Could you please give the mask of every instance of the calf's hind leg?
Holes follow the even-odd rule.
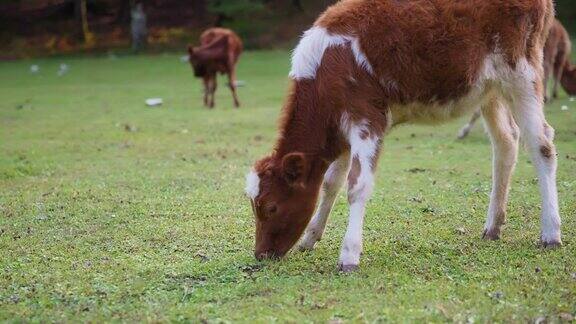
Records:
[[[459,132],[459,133],[457,137],[459,139],[463,139],[468,136],[468,135],[474,126],[476,122],[480,117],[481,116],[481,112],[482,111],[479,110],[475,111],[470,120]]]
[[[533,164],[538,174],[539,184],[542,203],[541,218],[541,242],[544,247],[555,247],[561,245],[561,221],[559,213],[556,180],[557,159],[555,146],[553,144],[554,132],[553,128],[547,123],[544,116],[543,107],[542,89],[535,88],[531,82],[527,82],[525,86],[518,89],[512,99],[512,112],[527,146],[532,159]],[[539,85],[540,80],[537,80],[536,85]]]
[[[496,99],[492,99],[482,109],[482,114],[491,139],[493,152],[493,172],[492,176],[493,182],[487,218],[483,234],[483,238],[493,240],[497,240],[500,236],[501,226],[505,223],[510,181],[517,159],[518,145],[518,128],[509,111]]]
[[[211,76],[210,87],[210,101],[209,106],[210,108],[214,108],[215,106],[215,93],[217,89],[217,77],[215,74],[212,78]]]
[[[232,94],[235,108],[239,108],[240,104],[237,93],[236,76],[236,71],[234,66],[234,62],[229,63],[231,66],[229,74],[228,73],[229,84],[228,84]]]
[[[312,250],[316,242],[320,240],[322,236],[330,213],[333,207],[335,201],[348,173],[350,161],[350,155],[347,151],[330,165],[324,177],[322,187],[321,198],[315,214],[306,229],[302,239],[299,243],[299,250]]]
[[[209,107],[210,86],[210,80],[207,76],[203,77],[204,91],[204,105],[205,107]]]

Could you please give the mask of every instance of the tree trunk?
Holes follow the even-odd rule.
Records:
[[[90,42],[91,40],[88,22],[87,13],[86,0],[75,0],[75,11],[76,19],[79,25],[80,31],[80,37],[83,42],[86,43]]]

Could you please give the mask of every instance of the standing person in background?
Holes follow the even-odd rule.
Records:
[[[147,20],[146,15],[144,11],[142,3],[138,3],[131,11],[131,28],[132,46],[132,50],[136,52],[144,48],[147,44]]]

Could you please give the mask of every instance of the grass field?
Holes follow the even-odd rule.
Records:
[[[464,141],[454,140],[462,120],[436,127],[406,125],[393,131],[386,139],[375,192],[368,208],[364,234],[365,246],[360,272],[349,275],[338,274],[336,263],[347,220],[346,198],[340,196],[324,237],[313,253],[293,252],[279,262],[257,262],[253,256],[253,215],[243,192],[244,176],[253,162],[270,150],[275,136],[275,123],[287,85],[288,52],[252,52],[245,54],[238,73],[247,85],[239,90],[243,108],[233,111],[231,98],[222,81],[215,110],[202,109],[200,84],[177,55],[129,57],[60,58],[0,63],[0,320],[17,322],[126,321],[158,321],[355,322],[392,321],[524,322],[545,318],[552,321],[569,320],[576,312],[576,104],[565,96],[547,107],[548,120],[556,129],[559,154],[558,184],[565,246],[555,251],[538,248],[540,203],[534,171],[525,152],[521,153],[513,182],[508,222],[498,243],[480,240],[490,190],[491,148],[480,126]],[[165,105],[160,108],[147,108],[143,101],[150,97],[164,97]],[[62,77],[55,76],[59,63],[70,64],[70,72]],[[38,74],[29,73],[31,63],[41,66]]]

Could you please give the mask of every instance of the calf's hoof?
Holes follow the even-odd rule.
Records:
[[[500,230],[498,229],[485,229],[482,235],[482,237],[483,239],[492,241],[499,240],[500,238]]]
[[[461,140],[467,137],[470,131],[469,129],[465,128],[461,130],[460,131],[458,135],[457,134],[457,139],[460,140]]]
[[[553,230],[551,231],[545,231],[541,232],[540,237],[540,246],[546,249],[554,249],[558,248],[562,246],[561,233],[559,230]]]
[[[317,237],[317,233],[319,233],[315,230],[307,230],[304,234],[300,241],[298,243],[298,250],[301,251],[312,251],[314,248],[316,243],[321,240],[321,237]]]
[[[342,273],[352,273],[358,271],[359,267],[358,265],[350,264],[351,265],[338,264],[338,271]]]
[[[547,240],[541,239],[540,242],[540,246],[545,249],[551,249],[549,250],[557,249],[563,246],[561,240]]]

